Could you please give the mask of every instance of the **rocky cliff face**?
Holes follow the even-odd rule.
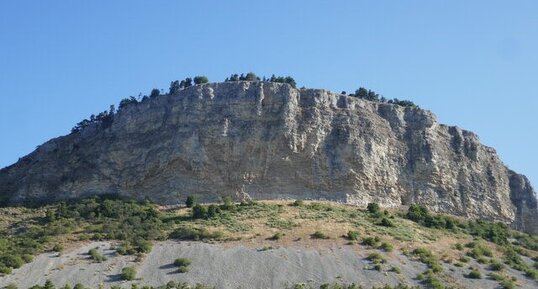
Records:
[[[13,204],[67,199],[100,194],[116,194],[148,199],[165,204],[183,202],[187,195],[197,195],[202,201],[215,201],[221,196],[230,195],[240,198],[267,199],[286,198],[335,200],[360,205],[375,201],[388,208],[415,203],[424,204],[433,210],[468,217],[503,221],[528,232],[538,233],[538,208],[533,189],[526,178],[506,168],[492,149],[481,144],[474,133],[440,124],[432,113],[421,109],[363,100],[322,90],[306,89],[297,90],[286,84],[259,82],[230,82],[196,86],[181,91],[175,95],[165,95],[127,106],[115,114],[111,126],[103,128],[96,124],[76,133],[50,140],[15,164],[0,171],[0,200],[5,204]]]

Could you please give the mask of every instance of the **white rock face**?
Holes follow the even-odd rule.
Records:
[[[111,126],[104,128],[97,124],[75,133],[49,141],[14,165],[0,170],[0,200],[6,204],[60,200],[100,194],[119,194],[169,204],[183,202],[187,195],[197,195],[202,201],[216,201],[220,196],[231,195],[237,198],[270,199],[290,198],[335,200],[364,206],[369,202],[377,202],[386,208],[421,202],[432,210],[468,217],[503,221],[527,232],[538,233],[538,213],[536,197],[528,180],[505,167],[492,148],[482,145],[474,133],[440,124],[431,112],[420,109],[367,101],[322,90],[308,89],[297,90],[286,84],[259,82],[228,82],[196,86],[181,91],[175,95],[165,95],[127,106],[116,114]]]

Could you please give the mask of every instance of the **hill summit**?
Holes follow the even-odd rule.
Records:
[[[416,107],[368,100],[318,89],[296,89],[290,84],[261,81],[235,81],[220,83],[208,83],[175,90],[169,94],[122,102],[117,112],[104,113],[74,129],[71,134],[50,140],[16,163],[0,171],[0,202],[5,205],[47,202],[110,194],[151,200],[163,204],[182,203],[188,195],[194,195],[202,202],[213,202],[224,196],[232,196],[237,199],[322,199],[364,206],[372,201],[384,207],[396,207],[419,203],[435,211],[467,217],[501,221],[517,229],[534,234],[538,233],[538,208],[534,191],[526,177],[510,170],[501,162],[494,149],[482,145],[474,133],[439,123],[431,112]]]

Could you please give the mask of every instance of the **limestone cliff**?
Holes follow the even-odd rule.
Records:
[[[240,198],[269,199],[286,198],[335,200],[360,205],[375,201],[388,208],[420,202],[433,210],[468,217],[503,221],[527,232],[538,233],[538,209],[534,192],[528,180],[504,166],[493,149],[482,145],[475,134],[458,128],[439,124],[432,113],[422,109],[369,101],[316,89],[295,89],[286,84],[262,82],[229,82],[194,86],[172,95],[159,96],[125,107],[115,114],[112,123],[107,128],[96,123],[76,133],[50,140],[15,164],[0,171],[0,199],[3,204],[13,204],[60,200],[100,194],[119,194],[168,204],[183,202],[186,196],[194,194],[204,201],[214,201],[225,194]]]

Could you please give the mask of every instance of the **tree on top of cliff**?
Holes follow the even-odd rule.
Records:
[[[149,97],[151,98],[156,97],[160,95],[160,90],[155,88],[153,89],[152,90]]]
[[[177,80],[171,82],[169,90],[169,94],[173,95],[173,94],[177,93],[180,89],[180,82]]]
[[[195,76],[193,81],[195,85],[204,84],[209,82],[208,78],[205,76]]]
[[[279,76],[277,77],[273,74],[269,80],[270,82],[285,83],[289,84],[293,87],[295,88],[296,87],[296,83],[293,77],[289,76],[285,77]]]

